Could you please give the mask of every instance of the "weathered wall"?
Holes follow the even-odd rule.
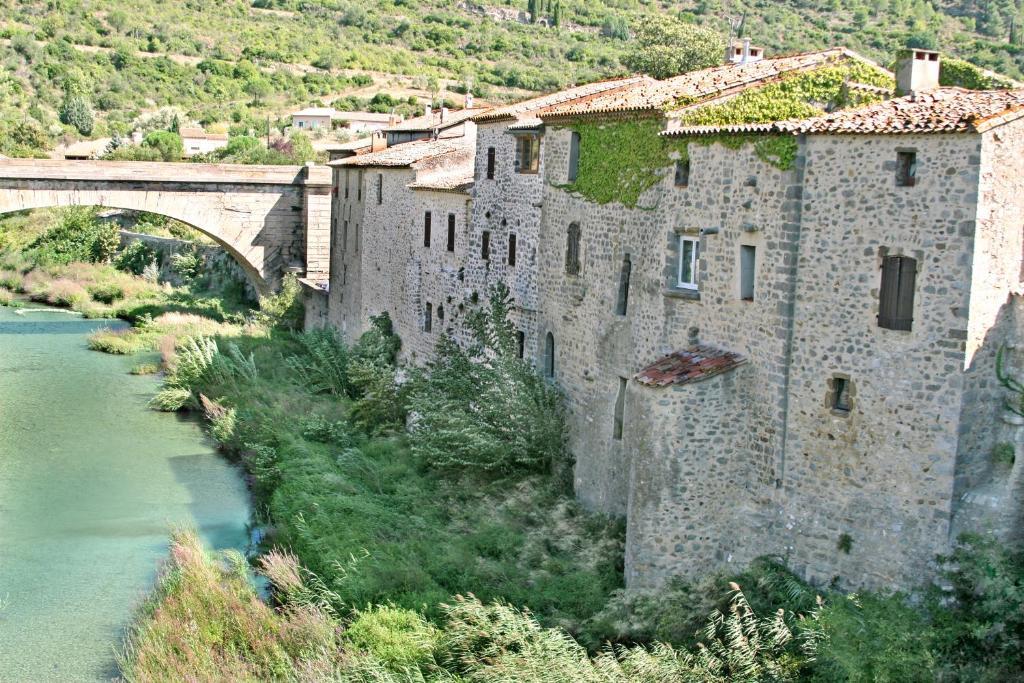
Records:
[[[766,506],[775,492],[774,463],[779,458],[784,391],[785,349],[795,243],[794,214],[799,205],[792,188],[798,183],[797,171],[781,171],[759,160],[749,147],[732,151],[718,145],[690,144],[691,174],[689,187],[675,187],[670,173],[641,199],[640,206],[657,206],[655,210],[627,209],[618,204],[597,205],[557,187],[565,178],[550,177],[545,196],[539,252],[540,338],[552,331],[556,347],[556,377],[568,395],[571,444],[576,460],[576,490],[581,499],[593,508],[616,514],[626,513],[628,471],[637,454],[609,439],[617,378],[629,377],[664,354],[690,345],[693,340],[739,353],[753,362],[746,372],[746,389],[761,400],[751,405],[745,455],[756,474],[752,488],[739,494]],[[697,236],[711,228],[718,233],[700,236],[701,254],[700,291],[676,289],[673,285],[678,234]],[[754,301],[740,301],[738,285],[739,245],[748,243],[760,245]],[[581,225],[581,274],[576,277],[565,273],[566,232],[572,221]],[[621,264],[627,253],[633,265],[627,315],[614,314]],[[546,135],[548,160],[567,158],[570,130],[549,128]],[[754,522],[761,527],[770,523],[766,513]]]
[[[966,135],[812,136],[807,139],[801,238],[784,470],[781,474],[784,511],[777,533],[786,538],[786,553],[796,570],[811,580],[826,582],[838,576],[846,585],[906,586],[919,580],[936,554],[946,550],[951,509],[970,289],[969,276],[977,201],[980,137]],[[918,258],[913,330],[886,330],[877,325],[881,256],[883,252]],[[848,416],[834,414],[827,400],[830,379],[837,374],[848,375],[853,388],[853,406]],[[912,188],[895,185],[897,150],[917,151],[917,182]],[[839,548],[841,538],[851,541],[848,554]]]
[[[510,121],[478,125],[477,130],[473,194],[474,198],[466,266],[466,280],[470,288],[483,300],[494,283],[503,282],[509,287],[515,306],[512,312],[513,323],[525,336],[525,355],[530,358],[537,352],[537,334],[536,324],[538,301],[537,283],[538,239],[544,193],[545,141],[541,138],[540,172],[536,174],[520,174],[515,171],[515,138],[506,131]],[[487,155],[490,147],[496,150],[494,179],[487,179]],[[516,234],[516,262],[514,266],[508,265],[509,233]],[[481,243],[484,230],[490,232],[490,259],[481,259]]]
[[[1010,469],[992,460],[993,448],[1006,437],[1003,402],[1010,395],[997,381],[995,367],[996,355],[1001,345],[1006,345],[1005,359],[1008,369],[1021,368],[1024,344],[1024,302],[1021,297],[1024,240],[1024,122],[1016,121],[982,136],[979,196],[980,202],[974,238],[975,247],[973,255],[963,403],[960,421],[960,438],[954,495],[954,536],[965,531],[992,533],[1003,539],[1014,537],[1015,527],[1023,521],[1016,514],[1002,514],[1013,508]]]
[[[757,513],[745,495],[755,484],[747,440],[750,395],[746,388],[752,367],[747,365],[700,382],[663,388],[650,388],[631,382],[626,406],[632,422],[623,434],[623,445],[631,460],[625,567],[627,586],[640,589],[660,586],[675,576],[697,578],[735,562],[739,567],[764,552],[750,523]]]
[[[331,226],[331,273],[327,306],[329,323],[338,329],[347,341],[354,342],[364,330],[362,316],[362,261],[361,246],[365,208],[365,172],[361,169],[334,167],[334,193]]]

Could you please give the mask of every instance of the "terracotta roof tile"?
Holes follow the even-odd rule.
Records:
[[[676,351],[662,358],[643,369],[635,377],[636,381],[647,386],[660,387],[683,384],[703,380],[730,370],[746,362],[745,358],[735,353],[704,345],[696,345],[684,350]]]
[[[471,149],[469,139],[464,137],[446,138],[430,141],[416,141],[395,145],[380,151],[346,158],[331,162],[327,165],[336,166],[361,167],[398,167],[411,166],[416,163],[456,152],[461,152],[467,149]]]
[[[542,109],[628,85],[641,80],[645,77],[634,76],[630,77],[596,82],[567,89],[504,106],[494,108],[476,116],[474,120],[478,122],[485,122],[516,118]]]
[[[664,110],[680,100],[696,100],[726,91],[745,88],[775,79],[787,73],[821,67],[830,63],[853,59],[874,64],[865,58],[843,47],[760,60],[743,64],[726,64],[692,72],[661,81],[645,77],[627,85],[592,96],[545,108],[537,115],[546,118],[627,112]]]
[[[464,173],[434,177],[423,180],[418,180],[407,185],[410,189],[417,189],[447,192],[468,192],[472,187],[474,180],[472,171],[467,175]]]
[[[429,131],[437,129],[443,129],[451,127],[489,111],[485,108],[472,108],[474,109],[449,110],[445,113],[443,122],[441,110],[435,110],[429,117],[425,115],[410,119],[384,130],[388,132],[417,131]]]
[[[886,134],[981,132],[1024,116],[1024,90],[971,91],[958,88],[941,88],[935,90],[806,119],[761,123],[714,126],[691,126],[668,130],[660,134],[668,137],[730,133]]]
[[[897,134],[902,133],[977,132],[1005,122],[1006,115],[1011,115],[1011,119],[1024,113],[1024,90],[982,91],[970,91],[957,88],[942,88],[912,96],[894,99],[860,108],[836,112],[799,122],[788,123],[782,126],[796,132],[809,133]]]

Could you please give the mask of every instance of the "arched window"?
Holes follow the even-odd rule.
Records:
[[[544,359],[544,375],[549,378],[553,378],[555,373],[555,344],[553,334],[549,332],[545,336]]]
[[[580,258],[580,244],[581,230],[579,224],[574,222],[570,224],[567,233],[565,264],[566,273],[570,275],[578,275],[581,269]]]

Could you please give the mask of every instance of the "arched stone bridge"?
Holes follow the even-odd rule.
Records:
[[[232,254],[262,291],[275,286],[287,269],[303,272],[309,277],[324,279],[328,277],[332,171],[326,166],[259,166],[210,164],[0,159],[0,214],[29,209],[71,206],[94,206],[145,211],[174,218],[206,234]]]

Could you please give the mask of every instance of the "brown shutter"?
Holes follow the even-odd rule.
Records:
[[[899,258],[888,256],[883,259],[879,300],[878,326],[894,330],[898,296],[899,274]]]
[[[912,328],[913,318],[917,263],[915,259],[908,257],[899,257],[900,270],[895,325],[893,329],[910,331]]]

